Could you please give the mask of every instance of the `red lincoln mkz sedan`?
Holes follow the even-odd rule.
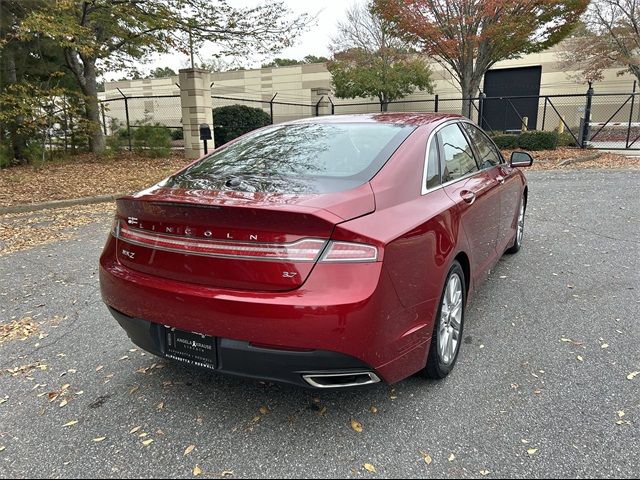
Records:
[[[318,388],[347,387],[381,382],[395,383],[419,371],[436,380],[447,376],[455,365],[461,342],[467,301],[505,251],[516,252],[521,248],[528,189],[523,174],[513,167],[529,167],[533,160],[526,152],[516,152],[508,164],[488,135],[466,119],[451,115],[402,113],[317,118],[266,127],[231,142],[148,190],[117,200],[117,218],[101,259],[100,278],[103,298],[115,318],[138,346],[156,355],[227,374]]]

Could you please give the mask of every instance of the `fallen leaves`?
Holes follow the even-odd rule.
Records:
[[[152,439],[147,439],[149,440],[144,440],[142,443],[145,447],[150,445],[155,441]]]
[[[375,414],[379,413],[378,412],[378,410],[375,406],[371,406],[370,409],[370,413]]]
[[[361,423],[357,421],[352,419],[350,424],[352,429],[357,432],[360,433],[364,432],[363,431],[363,427]]]
[[[0,225],[0,241],[4,245],[0,252],[1,256],[60,241],[68,240],[73,238],[78,227],[91,224],[97,221],[107,221],[113,214],[114,207],[112,203],[88,205],[13,214],[2,215]]]
[[[190,163],[190,160],[179,154],[166,158],[159,158],[152,161],[134,152],[122,151],[112,160],[98,159],[95,155],[89,154],[74,155],[70,160],[44,164],[41,168],[35,169],[31,166],[18,166],[0,170],[0,206],[12,205],[91,196],[135,192],[154,184]]]
[[[490,471],[486,470],[481,470],[480,473],[482,476],[486,476],[490,474]]]
[[[106,441],[106,437],[97,437],[99,438],[94,438],[92,441],[95,443],[100,443],[104,441],[105,439]]]
[[[449,463],[450,462],[453,462],[456,458],[455,454],[451,453],[448,458]]]
[[[31,364],[25,365],[11,369],[7,369],[6,372],[10,374],[13,378],[19,375],[29,375],[33,370],[48,371],[48,365],[36,362]]]
[[[76,420],[72,421],[71,421],[63,425],[64,428],[66,428],[74,426],[78,424],[79,422]]]
[[[366,463],[363,466],[365,470],[366,470],[371,473],[377,473],[376,469],[372,464]]]
[[[203,473],[201,469],[198,465],[196,465],[193,470],[193,475],[195,476],[199,476]]]
[[[26,317],[21,319],[12,321],[5,324],[0,324],[0,344],[14,340],[24,341],[39,331],[39,325],[30,317]]]
[[[423,458],[424,461],[428,466],[432,464],[433,460],[431,456],[426,452],[421,452],[421,454]]]
[[[187,456],[187,455],[191,454],[196,447],[195,445],[189,445],[186,449],[183,456]]]
[[[627,376],[627,378],[630,382],[631,381],[635,379],[639,374],[640,376],[640,371],[636,371],[631,373]]]
[[[142,427],[140,426],[136,426],[138,427],[135,427],[128,433],[133,434],[134,434],[141,430]]]
[[[538,449],[536,448],[532,448],[527,450],[527,454],[530,456],[535,456],[538,451]]]

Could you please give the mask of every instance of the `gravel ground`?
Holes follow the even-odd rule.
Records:
[[[110,224],[109,214],[103,214],[98,222],[77,227],[72,238],[0,256],[0,364],[0,477],[194,477],[194,473],[206,477],[481,477],[636,477],[640,469],[640,376],[629,375],[640,370],[640,284],[638,187],[640,171],[530,172],[530,204],[524,250],[500,262],[469,308],[462,354],[454,374],[440,384],[413,377],[394,386],[380,385],[357,390],[316,393],[286,386],[264,384],[191,371],[136,351],[100,302],[96,263]],[[352,419],[363,425],[361,434],[351,428]],[[19,327],[8,329],[9,321],[23,320]]]

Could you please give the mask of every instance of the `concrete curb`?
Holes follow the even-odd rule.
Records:
[[[26,204],[7,207],[0,207],[0,215],[4,214],[33,212],[43,210],[61,208],[80,205],[86,205],[110,202],[127,194],[116,194],[114,195],[106,195],[73,199],[53,201],[35,204]]]
[[[574,163],[578,163],[595,160],[603,155],[600,151],[595,153],[583,156],[569,158],[565,160],[558,164],[558,167],[569,165]]]

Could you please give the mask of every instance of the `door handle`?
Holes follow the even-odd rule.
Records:
[[[505,183],[505,177],[504,177],[500,175],[496,177],[496,179],[501,185]]]
[[[463,200],[467,203],[471,205],[475,202],[476,198],[477,198],[475,193],[470,191],[465,190],[463,191],[462,191],[460,195]]]

